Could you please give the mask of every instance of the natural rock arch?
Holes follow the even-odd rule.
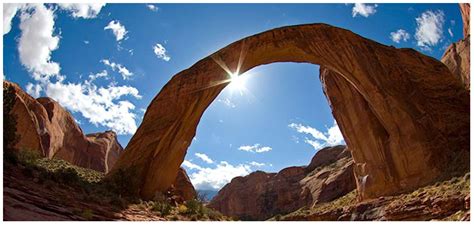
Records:
[[[397,193],[418,187],[436,179],[461,155],[469,154],[469,95],[462,85],[441,62],[410,49],[398,49],[380,44],[343,29],[324,24],[310,24],[277,28],[242,39],[227,46],[174,76],[163,88],[148,107],[142,123],[112,170],[112,175],[119,170],[132,171],[137,179],[141,196],[145,198],[152,198],[156,192],[166,190],[174,180],[180,165],[191,142],[202,114],[228,83],[229,75],[224,68],[242,73],[257,66],[277,62],[303,62],[321,65],[321,80],[334,114],[356,164],[354,173],[358,181],[358,190],[362,199]],[[457,165],[469,165],[465,161]]]

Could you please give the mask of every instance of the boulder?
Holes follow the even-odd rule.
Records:
[[[222,188],[209,204],[209,207],[216,209],[225,215],[237,217],[244,220],[264,220],[276,215],[292,212],[302,207],[306,206],[310,207],[315,204],[324,202],[328,202],[346,194],[356,188],[353,172],[352,160],[348,151],[344,151],[345,146],[337,146],[322,149],[316,153],[308,166],[292,167],[286,168],[277,173],[267,173],[260,171],[254,172],[244,177],[236,177],[229,183]]]
[[[13,88],[15,97],[15,103],[12,111],[15,116],[17,121],[17,134],[19,138],[15,148],[19,150],[28,150],[39,151],[44,157],[62,159],[81,167],[88,168],[107,173],[117,160],[123,149],[118,142],[115,132],[111,131],[86,135],[85,136],[82,130],[75,121],[71,114],[51,98],[44,97],[35,99],[26,93],[16,84],[4,80],[3,85],[4,89],[9,87]]]

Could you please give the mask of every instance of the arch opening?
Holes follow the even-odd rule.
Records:
[[[315,153],[322,148],[345,143],[332,115],[321,85],[318,74],[319,67],[312,64],[296,63],[274,63],[272,64],[259,66],[241,75],[244,79],[245,85],[241,91],[239,87],[233,87],[231,81],[205,111],[198,124],[196,135],[187,151],[183,164],[196,190],[210,190],[217,191],[230,181],[234,176],[243,176],[257,170],[273,173],[288,167],[308,165]],[[304,132],[298,133],[298,129],[309,128],[317,130],[330,140],[318,139]],[[219,169],[229,171],[229,174],[218,173]],[[200,157],[209,157],[207,162]],[[205,175],[202,171],[208,171]],[[332,133],[328,133],[330,128]]]
[[[349,31],[323,24],[311,24],[278,28],[248,37],[229,45],[174,76],[155,98],[148,108],[141,125],[110,173],[122,169],[134,168],[140,181],[139,190],[143,198],[152,198],[155,192],[166,190],[172,182],[195,133],[202,114],[228,83],[229,75],[236,71],[240,74],[260,65],[278,62],[304,62],[322,66],[328,75],[324,76],[326,94],[349,148],[365,154],[354,161],[362,168],[354,170],[357,178],[368,172],[371,181],[358,189],[364,199],[406,191],[431,182],[442,174],[443,169],[448,165],[453,154],[469,151],[469,95],[444,65],[436,60],[409,49],[395,49],[361,37]],[[359,126],[353,121],[347,121],[347,111],[358,106],[349,102],[349,93],[354,93],[364,106],[359,115],[369,119],[367,128],[374,136],[373,145],[376,149],[356,145],[364,145],[365,135],[352,132]],[[336,89],[334,85],[350,87],[346,89]],[[451,153],[443,150],[449,147],[455,149]],[[344,109],[341,104],[350,104]]]

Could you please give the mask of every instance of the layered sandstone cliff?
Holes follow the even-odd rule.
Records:
[[[355,182],[353,172],[353,163],[349,151],[345,150],[345,146],[337,146],[322,149],[314,156],[310,164],[307,166],[292,167],[286,168],[277,173],[267,173],[260,171],[254,172],[244,177],[236,177],[228,184],[222,188],[209,204],[209,207],[213,208],[221,212],[225,215],[237,217],[244,220],[262,220],[267,219],[277,214],[285,214],[306,206],[310,207],[315,204],[327,202],[344,195],[355,189]]]
[[[122,146],[118,143],[116,134],[113,131],[84,135],[81,129],[77,124],[71,114],[62,107],[55,101],[46,97],[35,99],[26,93],[16,84],[7,81],[3,81],[3,88],[12,88],[15,98],[15,102],[12,112],[16,117],[18,141],[15,147],[19,150],[29,150],[38,151],[45,157],[62,159],[79,166],[92,169],[103,172],[108,172],[117,160],[123,150]]]

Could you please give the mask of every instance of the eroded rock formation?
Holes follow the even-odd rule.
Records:
[[[35,99],[26,93],[16,84],[4,80],[3,88],[13,87],[15,98],[15,104],[12,111],[17,118],[17,134],[19,138],[16,149],[21,150],[25,149],[39,151],[44,157],[63,159],[73,164],[103,172],[108,172],[109,170],[117,160],[123,149],[117,140],[117,137],[114,131],[84,135],[81,129],[77,124],[71,114],[62,107],[55,101],[47,97]]]
[[[246,220],[264,220],[278,214],[286,214],[305,206],[311,207],[312,205],[333,200],[355,189],[355,182],[353,174],[353,163],[349,152],[345,150],[345,146],[338,146],[321,149],[313,158],[310,164],[306,167],[303,166],[286,168],[277,173],[267,173],[260,171],[254,172],[244,177],[235,177],[230,183],[223,187],[210,203],[209,207],[216,209],[225,215],[237,217]]]
[[[178,173],[172,187],[173,188],[175,193],[182,197],[184,201],[196,198],[197,194],[186,172],[183,168],[179,168]]]
[[[464,34],[464,38],[457,42],[451,44],[446,50],[441,59],[441,63],[442,62],[450,69],[452,73],[457,79],[461,80],[467,90],[471,89],[470,88],[470,31],[469,19],[470,11],[470,3],[461,3],[460,6],[463,20]]]
[[[321,65],[334,73],[331,84],[351,86],[348,91],[338,90],[334,85],[326,85],[326,90],[336,89],[335,94],[345,100],[348,93],[353,92],[363,105],[358,111],[343,114],[352,118],[354,122],[344,122],[341,118],[345,109],[338,109],[339,105],[335,100],[329,99],[337,121],[356,160],[355,173],[359,181],[358,190],[365,199],[402,192],[430,183],[451,168],[459,166],[465,170],[469,160],[462,161],[459,156],[469,154],[469,95],[460,80],[456,79],[444,64],[411,49],[398,49],[380,44],[343,29],[324,24],[310,24],[277,28],[242,39],[223,48],[174,76],[153,100],[147,110],[142,123],[113,169],[134,170],[140,181],[140,193],[145,198],[152,198],[157,191],[164,191],[172,184],[194,135],[201,116],[210,104],[229,82],[230,73],[243,73],[256,66],[277,62],[303,62]],[[358,133],[353,129],[362,126],[367,132]]]

